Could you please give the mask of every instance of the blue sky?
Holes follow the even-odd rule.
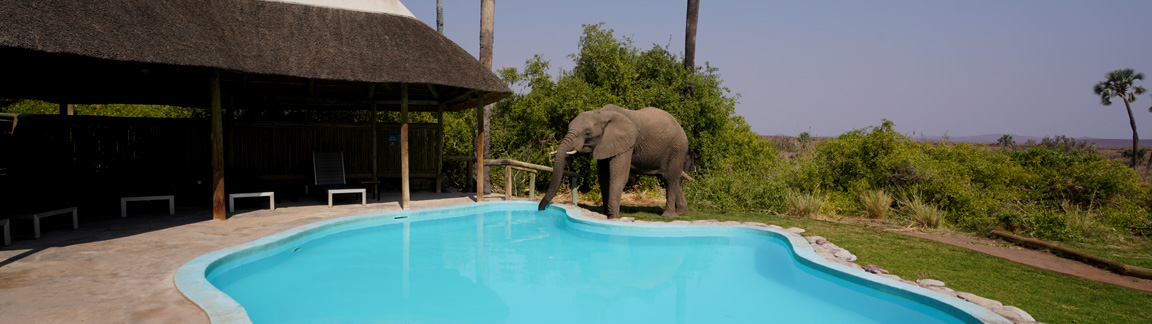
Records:
[[[879,124],[882,117],[894,121],[898,130],[905,133],[959,136],[1007,133],[1034,136],[1059,135],[1102,138],[1132,138],[1127,115],[1120,101],[1103,107],[1090,88],[1109,71],[1126,67],[1152,74],[1152,1],[967,0],[963,1],[733,1],[701,0],[696,61],[717,67],[725,85],[741,97],[736,109],[758,133],[794,135],[806,131],[818,136],[834,136],[848,130]],[[682,54],[686,1],[532,1],[500,0],[496,1],[494,67],[520,67],[533,54],[542,54],[557,68],[570,69],[573,64],[567,55],[575,52],[582,25],[603,22],[619,36],[629,36],[642,49],[657,44]],[[475,56],[479,47],[479,0],[445,0],[445,34]],[[1152,139],[1152,96],[1144,94],[1132,105],[1139,129]],[[435,28],[435,0],[405,1],[405,5],[421,20]],[[1152,78],[1141,83],[1152,88]]]

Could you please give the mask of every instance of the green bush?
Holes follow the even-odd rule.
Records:
[[[859,193],[882,189],[905,197],[918,196],[942,211],[947,223],[963,230],[975,231],[991,227],[1004,227],[1039,237],[1058,239],[1072,238],[1081,231],[1074,224],[1091,223],[1120,229],[1149,222],[1147,211],[1150,204],[1149,185],[1140,182],[1134,171],[1120,163],[1103,159],[1088,143],[1061,136],[1012,150],[958,143],[923,143],[911,140],[895,131],[892,122],[885,120],[880,126],[854,130],[820,143],[811,157],[798,157],[790,162],[791,174],[785,180],[789,188],[803,191],[824,190],[832,207],[843,212],[863,214],[867,212],[858,197]],[[1069,220],[1060,207],[1064,201],[1077,210],[1094,210],[1087,219]]]
[[[757,212],[764,213],[779,213],[785,211],[787,189],[779,175],[783,173],[778,170],[752,169],[728,169],[724,170],[712,170],[703,172],[696,177],[696,181],[685,182],[685,195],[691,207],[727,211]]]

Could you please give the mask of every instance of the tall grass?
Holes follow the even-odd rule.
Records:
[[[860,200],[866,210],[868,217],[876,219],[885,219],[888,212],[893,201],[893,198],[889,194],[882,190],[868,190],[860,193]]]
[[[793,191],[786,196],[788,207],[788,214],[811,219],[822,219],[822,212],[828,207],[828,198],[822,195],[815,193],[804,193]]]
[[[1100,228],[1095,219],[1092,210],[1083,210],[1068,201],[1063,201],[1060,207],[1065,211],[1065,215],[1068,228],[1076,235],[1092,237],[1099,232]]]
[[[900,203],[915,226],[927,228],[938,228],[945,224],[945,213],[929,203],[926,202],[918,196],[914,195]]]

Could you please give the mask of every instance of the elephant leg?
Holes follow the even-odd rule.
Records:
[[[661,216],[667,218],[676,217],[679,203],[679,198],[677,198],[677,194],[680,190],[680,184],[678,174],[674,177],[670,172],[666,172],[662,175],[665,183],[666,191],[666,206],[664,211]]]
[[[689,213],[685,197],[683,191],[683,185],[682,180],[678,176],[675,182],[676,186],[673,192],[676,200],[676,204],[675,209],[676,214],[685,215]]]
[[[610,194],[610,180],[611,178],[609,170],[611,169],[609,159],[605,160],[597,160],[597,167],[598,181],[601,193],[602,213],[609,215],[608,205]]]
[[[630,170],[631,151],[606,160],[609,167],[609,187],[607,195],[604,199],[605,213],[609,218],[620,218],[620,213],[619,209],[623,189],[626,184]]]

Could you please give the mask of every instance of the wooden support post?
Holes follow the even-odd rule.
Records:
[[[477,124],[475,154],[476,152],[476,178],[476,184],[477,202],[483,201],[484,189],[484,143],[485,138],[484,125],[484,117],[483,92],[476,92],[478,106],[476,114],[476,120]]]
[[[377,128],[377,118],[378,120],[377,104],[374,100],[370,100],[373,102],[370,104],[371,110],[371,115],[370,117],[371,129],[370,133],[371,137],[371,161],[372,181],[378,181],[378,151]],[[374,90],[376,89],[376,84],[372,83],[368,90],[368,95],[369,99],[374,99]],[[310,78],[309,83],[311,92],[312,81]]]
[[[536,172],[531,172],[530,175],[530,182],[528,190],[529,190],[529,197],[530,201],[535,199],[534,190],[536,174]]]
[[[429,91],[438,103],[436,115],[437,121],[437,144],[436,167],[437,167],[435,183],[436,193],[442,193],[443,164],[444,160],[443,112],[446,105],[441,99],[435,86],[431,84],[427,84]]]
[[[577,176],[573,176],[570,178],[570,182],[572,194],[572,201],[573,205],[577,205],[578,207],[578,197],[579,177]]]
[[[211,154],[212,182],[213,198],[213,218],[216,220],[227,220],[225,200],[224,177],[223,137],[221,103],[221,89],[220,74],[219,70],[213,70],[209,84],[210,92]]]
[[[408,122],[408,100],[409,96],[407,83],[401,83],[401,127],[400,131],[401,141],[401,184],[402,196],[401,205],[402,209],[410,209],[410,190],[409,167],[409,151]]]
[[[74,115],[74,108],[73,104],[69,104],[61,103],[59,105],[59,115],[63,115],[67,116]]]
[[[512,165],[505,165],[505,201],[509,201],[514,196],[512,192],[513,191],[512,180],[513,180],[512,175]]]
[[[442,193],[443,164],[444,160],[444,136],[443,115],[443,111],[446,105],[442,103],[437,106],[438,107],[436,115],[437,119],[437,160],[436,165],[437,167],[435,183],[436,193]]]

